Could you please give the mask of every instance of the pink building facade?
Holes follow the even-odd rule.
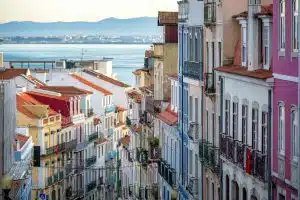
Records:
[[[297,156],[299,149],[297,142],[300,138],[299,134],[298,113],[298,59],[297,54],[299,47],[299,38],[297,29],[298,5],[300,0],[275,0],[273,6],[273,49],[273,72],[274,82],[273,105],[273,118],[272,157],[272,180],[273,184],[272,199],[277,200],[297,200],[297,188],[300,186],[298,181],[299,177],[298,171],[299,167],[299,162]]]

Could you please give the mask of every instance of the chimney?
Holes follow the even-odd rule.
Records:
[[[251,71],[257,70],[259,67],[260,62],[259,61],[259,56],[260,52],[259,41],[260,34],[259,21],[256,19],[255,14],[259,13],[261,10],[261,5],[260,0],[248,0],[248,70]]]

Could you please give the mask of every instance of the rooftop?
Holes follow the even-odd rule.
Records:
[[[131,99],[135,99],[136,103],[141,103],[142,97],[143,96],[136,91],[132,91],[127,93],[128,95]]]
[[[41,86],[40,89],[47,90],[49,91],[61,93],[62,95],[69,96],[84,95],[93,94],[92,92],[87,90],[81,89],[77,87],[71,86]]]
[[[27,69],[7,68],[1,68],[0,73],[0,80],[5,80],[12,79],[19,76],[24,75],[29,75],[29,70]]]
[[[103,74],[92,70],[86,69],[83,70],[83,71],[88,74],[98,78],[105,81],[120,87],[126,87],[124,88],[130,87],[130,86],[120,81],[114,79]]]
[[[27,78],[36,84],[37,87],[46,86],[47,86],[45,83],[34,77],[30,75],[28,75]]]
[[[217,71],[223,72],[230,73],[238,75],[245,76],[253,78],[262,79],[267,79],[272,77],[272,71],[270,70],[259,69],[254,71],[249,71],[246,67],[236,66],[224,66],[216,68]]]
[[[170,103],[166,110],[158,114],[158,118],[166,123],[171,126],[177,124],[178,117],[177,113],[176,113],[171,110],[171,106]]]
[[[82,83],[86,85],[91,87],[92,88],[100,92],[106,96],[108,95],[112,95],[113,94],[109,91],[105,89],[100,86],[93,83],[78,75],[73,73],[71,76]]]
[[[256,16],[263,16],[261,15],[269,16],[273,16],[273,4],[268,4],[270,5],[262,5],[261,8],[261,12],[256,14]],[[248,16],[248,11],[245,11],[238,14],[234,15],[233,14],[233,18],[247,18]]]
[[[173,12],[159,11],[158,14],[158,24],[159,26],[168,25],[177,25],[178,23],[178,12]]]

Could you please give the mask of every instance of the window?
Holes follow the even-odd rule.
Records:
[[[234,139],[238,139],[238,103],[234,102],[233,105],[233,114],[232,112],[233,116],[233,123],[232,121],[233,125],[233,137]]]
[[[219,66],[222,66],[222,43],[220,42],[218,42],[218,46],[219,60]]]
[[[244,26],[242,28],[242,65],[245,66],[246,66],[247,60],[247,51],[246,53],[247,47],[247,28],[248,27]]]
[[[285,0],[280,0],[279,10],[280,18],[279,30],[280,40],[279,39],[280,43],[280,50],[284,50],[285,48]]]
[[[258,110],[257,108],[253,108],[252,111],[252,148],[254,149],[258,149],[257,139],[258,133]]]
[[[193,121],[193,98],[191,95],[189,98],[189,121]]]
[[[294,53],[296,50],[297,52],[299,47],[298,34],[298,25],[297,21],[298,13],[298,0],[294,0],[292,1],[293,5],[292,10],[293,8],[292,29],[293,29],[292,32],[293,36],[292,41],[292,46]]]
[[[264,26],[263,31],[263,42],[264,48],[263,57],[264,65],[267,66],[269,65],[269,28],[268,26]]]
[[[279,125],[278,130],[279,134],[278,132],[279,138],[279,149],[280,153],[284,153],[284,148],[285,150],[284,143],[284,125],[285,127],[284,122],[284,107],[285,106],[281,105],[279,107]]]
[[[285,200],[285,196],[281,194],[279,194],[279,200]]]
[[[215,66],[215,44],[216,43],[212,42],[212,68],[216,67]]]
[[[189,36],[189,46],[190,44],[189,49],[189,60],[192,61],[193,57],[193,42],[192,33],[190,33]],[[193,31],[191,30],[190,30],[191,32]]]
[[[248,106],[246,105],[242,105],[242,142],[243,144],[247,144],[247,136],[248,120]]]
[[[291,117],[291,128],[292,144],[292,158],[297,160],[297,141],[298,143],[297,138],[297,129],[298,131],[297,122],[297,112],[294,110],[292,110]]]
[[[199,113],[198,108],[199,110],[198,105],[198,98],[195,98],[195,122],[198,123],[199,122],[198,113]]]
[[[192,170],[193,170],[192,166],[193,162],[193,155],[192,150],[189,150],[189,174],[191,174],[192,176],[193,172]]]
[[[197,49],[201,46],[198,45],[198,35],[196,32],[195,37],[195,45],[194,43],[195,47],[195,61],[198,62],[199,60],[199,51],[198,50],[200,49]]]
[[[230,132],[230,100],[226,100],[225,103],[225,132],[228,136]]]
[[[262,131],[261,129],[262,133],[262,152],[263,154],[267,154],[267,140],[268,134],[267,136],[268,131],[267,133],[268,117],[268,113],[266,112],[262,112]]]
[[[208,73],[209,66],[210,60],[209,62],[210,57],[209,48],[209,42],[206,42],[206,55],[207,53],[206,58],[206,63],[207,61],[206,66],[206,70]]]

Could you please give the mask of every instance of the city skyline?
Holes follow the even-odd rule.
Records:
[[[132,0],[125,1],[113,0],[106,2],[95,0],[88,0],[84,1],[74,0],[66,0],[62,1],[56,0],[48,1],[26,0],[28,1],[9,0],[5,0],[0,2],[0,13],[1,11],[0,23],[4,23],[12,21],[24,21],[47,22],[51,22],[62,21],[66,22],[77,21],[98,21],[109,17],[124,18],[130,18],[148,16],[157,16],[157,12],[160,10],[169,11],[177,11],[177,1],[173,0]]]

